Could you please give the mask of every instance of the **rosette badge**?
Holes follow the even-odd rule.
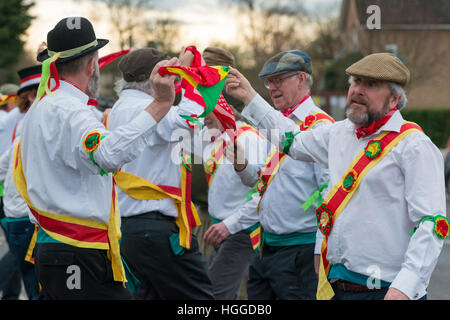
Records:
[[[373,159],[379,156],[383,150],[381,141],[375,140],[376,141],[373,140],[369,142],[365,150],[365,153],[368,158]]]
[[[322,233],[326,236],[328,236],[331,231],[332,225],[332,213],[326,205],[327,204],[322,204],[316,211],[318,227]]]
[[[356,183],[358,175],[355,170],[351,169],[345,176],[342,185],[342,189],[343,187],[344,191],[349,192],[353,189]]]
[[[204,166],[205,168],[205,172],[210,175],[213,175],[215,172],[217,168],[217,163],[215,159],[214,158],[211,158],[207,159]]]
[[[434,228],[436,234],[440,239],[444,239],[448,236],[449,232],[449,225],[448,221],[445,217],[438,215],[440,216],[435,217],[435,221]]]

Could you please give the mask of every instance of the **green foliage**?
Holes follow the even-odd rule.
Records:
[[[2,70],[0,82],[6,82],[11,81],[16,78],[15,71],[15,65],[19,60],[23,50],[24,43],[21,37],[29,27],[34,17],[28,14],[30,8],[34,5],[34,2],[23,0],[9,0],[7,1],[0,1],[0,53],[0,68]]]
[[[345,71],[350,65],[359,60],[364,56],[358,52],[354,52],[334,61],[327,69],[325,72],[325,83],[324,90],[348,90],[348,76]]]
[[[441,148],[445,148],[448,140],[450,136],[450,109],[438,109],[434,108],[430,109],[412,109],[404,108],[401,112],[405,120],[411,121],[417,123],[430,138],[437,147]]]

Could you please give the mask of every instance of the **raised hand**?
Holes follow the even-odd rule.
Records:
[[[247,164],[247,160],[245,157],[245,151],[242,145],[236,140],[235,142],[231,141],[227,144],[224,151],[225,153],[226,158],[233,164],[236,170],[236,171],[240,171],[244,170]]]
[[[240,100],[247,106],[255,96],[256,92],[251,85],[247,79],[236,69],[231,67],[225,83],[226,91],[227,93]]]
[[[179,61],[178,58],[173,58],[169,60],[163,60],[158,63],[154,68],[150,76],[150,81],[152,89],[152,96],[155,100],[147,107],[146,111],[150,113],[154,119],[158,122],[165,116],[172,106],[175,98],[174,80],[177,76],[168,74],[161,76],[158,72],[160,67],[167,66],[172,66],[179,65]]]

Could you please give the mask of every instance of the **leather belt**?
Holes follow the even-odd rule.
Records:
[[[339,279],[333,283],[339,289],[346,292],[367,292],[372,291],[377,289],[371,289],[364,285],[362,285],[350,282],[340,279]]]

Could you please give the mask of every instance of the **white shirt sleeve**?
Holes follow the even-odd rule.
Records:
[[[426,216],[446,215],[446,209],[445,190],[443,172],[444,172],[442,156],[440,152],[425,135],[420,134],[419,138],[412,141],[401,155],[400,163],[405,179],[405,193],[408,206],[408,215],[417,226],[422,218]],[[421,223],[410,240],[401,269],[390,286],[401,291],[411,299],[417,299],[425,295],[428,284],[443,246],[444,241],[438,238],[434,231],[434,224],[431,220]]]
[[[281,144],[286,140],[286,133],[289,132],[296,134],[289,151],[289,156],[296,160],[308,161],[309,162],[313,161],[318,163],[325,167],[328,167],[328,142],[331,125],[323,126],[304,132],[299,133],[300,129],[294,121],[286,117],[280,112],[274,109],[260,96],[257,94],[247,107],[244,108],[242,115],[248,119],[253,125],[257,127],[259,132],[263,135],[282,151],[285,147]]]
[[[250,200],[235,213],[227,218],[223,221],[229,232],[233,234],[245,229],[253,225],[259,221],[259,219],[257,211],[257,207],[259,203],[260,199],[259,192],[252,195]]]
[[[0,182],[2,182],[5,180],[6,176],[9,166],[10,161],[10,157],[13,151],[14,145],[16,144],[12,144],[0,157]]]
[[[77,168],[77,162],[86,167],[94,174],[99,172],[99,167],[108,172],[114,172],[120,169],[122,165],[135,159],[144,149],[156,126],[156,122],[148,112],[143,111],[135,118],[127,124],[112,130],[107,131],[103,125],[95,117],[92,111],[88,109],[81,109],[71,113],[69,122],[70,128],[70,135],[68,139],[73,140],[63,146],[59,145],[64,149],[62,153],[64,162],[68,165]],[[95,130],[105,137],[92,154],[97,165],[93,163],[88,152],[84,149],[84,140],[87,135]],[[77,146],[76,153],[72,146]]]
[[[184,115],[190,116],[194,114],[197,115],[201,114],[205,110],[202,106],[195,102],[187,98],[183,97],[178,106],[173,106],[170,110],[165,116],[157,125],[156,130],[156,136],[160,139],[165,143],[170,142],[177,142],[188,133],[192,136],[194,133],[194,129],[189,126],[186,120],[179,116]],[[203,117],[198,120],[203,123]]]

